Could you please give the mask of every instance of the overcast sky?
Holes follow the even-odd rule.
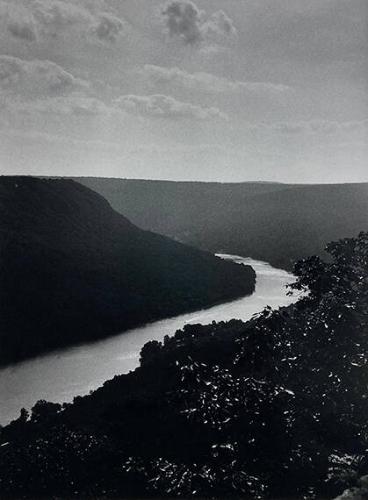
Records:
[[[368,180],[368,0],[176,0],[0,0],[0,174],[87,175],[159,179],[232,181],[265,180],[297,182],[347,182]]]

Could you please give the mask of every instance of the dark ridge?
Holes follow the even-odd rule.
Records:
[[[276,266],[291,270],[294,262],[311,254],[324,255],[323,250],[328,241],[355,234],[368,228],[368,183],[336,184],[288,184],[251,182],[241,183],[210,183],[157,181],[83,177],[74,179],[102,194],[116,210],[126,215],[134,224],[208,251],[237,254],[267,261]]]
[[[157,234],[139,229],[126,218],[116,212],[102,196],[72,180],[50,180],[27,177],[0,177],[0,364],[11,362],[55,348],[79,342],[89,341],[122,331],[142,323],[205,307],[254,292],[255,274],[251,268],[224,261],[208,253],[184,245]]]

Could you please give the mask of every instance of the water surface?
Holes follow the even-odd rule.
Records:
[[[0,370],[0,424],[4,425],[18,416],[22,407],[29,409],[40,399],[56,402],[72,401],[76,395],[84,395],[100,386],[107,380],[118,374],[126,373],[138,366],[140,350],[147,341],[154,340],[163,340],[165,335],[171,335],[188,323],[209,323],[213,321],[229,320],[233,318],[247,320],[254,314],[260,311],[267,305],[277,308],[295,301],[295,297],[287,297],[285,286],[294,280],[294,276],[283,270],[277,269],[264,262],[236,256],[221,254],[222,258],[232,260],[240,264],[250,264],[257,273],[256,291],[251,295],[206,309],[154,322],[99,341],[57,351],[10,366]]]

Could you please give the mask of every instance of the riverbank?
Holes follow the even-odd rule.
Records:
[[[29,409],[40,399],[56,402],[71,402],[75,396],[87,394],[118,374],[127,373],[138,366],[140,350],[147,341],[154,340],[162,340],[167,335],[172,335],[186,324],[200,323],[205,324],[214,321],[226,321],[233,318],[247,320],[268,305],[275,308],[292,303],[296,299],[286,295],[286,284],[294,280],[293,275],[282,270],[274,268],[266,263],[236,256],[222,255],[223,258],[250,265],[255,269],[257,276],[256,288],[253,294],[203,310],[181,315],[152,323],[129,330],[119,335],[99,341],[61,350],[0,369],[0,399],[2,403],[0,411],[0,424],[4,425],[18,416],[22,407]]]

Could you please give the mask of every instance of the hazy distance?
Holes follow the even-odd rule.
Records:
[[[87,175],[156,179],[226,181],[262,180],[288,182],[359,182],[368,180],[366,161],[368,150],[367,33],[368,3],[364,0],[247,0],[211,0],[179,1],[111,0],[0,0],[0,174]]]

